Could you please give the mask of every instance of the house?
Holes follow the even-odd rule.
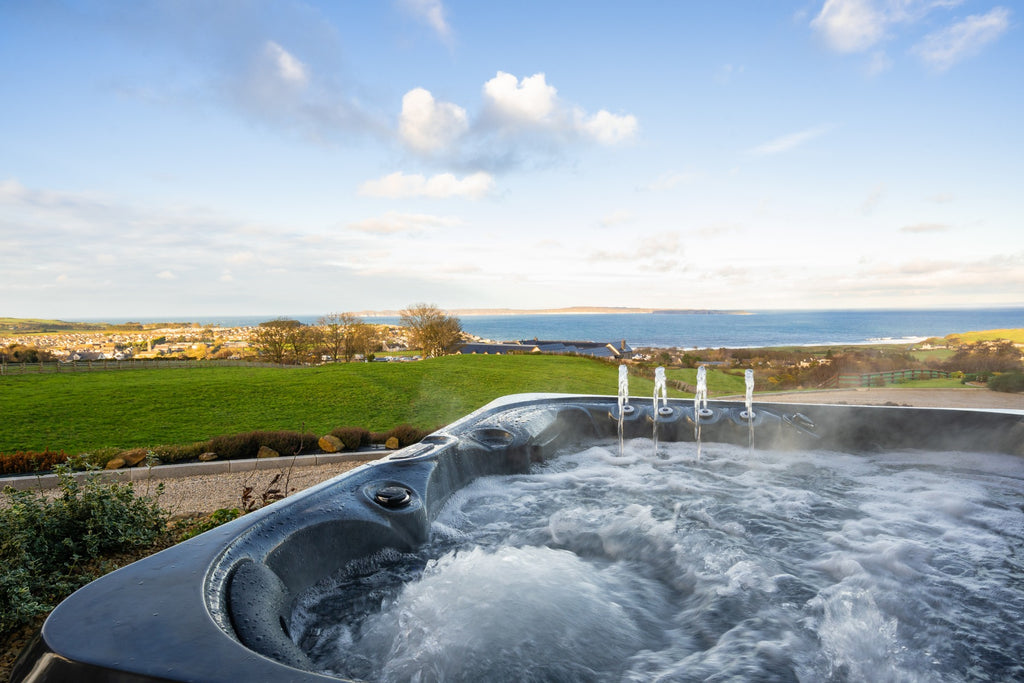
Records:
[[[624,339],[619,342],[564,341],[558,340],[536,340],[531,341],[524,341],[519,343],[531,343],[539,348],[541,353],[586,355],[596,357],[619,359],[628,359],[632,357],[633,350]]]
[[[455,353],[460,354],[493,354],[497,355],[516,354],[543,354],[566,355],[570,354],[615,359],[627,359],[632,357],[633,349],[623,340],[617,344],[613,342],[605,343],[599,342],[577,341],[541,340],[534,339],[502,343],[465,343]]]

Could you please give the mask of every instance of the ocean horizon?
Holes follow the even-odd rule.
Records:
[[[723,348],[744,348],[774,346],[816,346],[882,343],[915,343],[928,338],[979,330],[1024,328],[1024,307],[989,307],[974,309],[791,310],[682,313],[534,313],[460,316],[463,331],[493,341],[533,340],[626,341],[633,347]],[[84,322],[126,323],[186,322],[225,327],[251,326],[279,317],[293,319],[312,325],[323,315],[289,316],[167,316],[159,318],[94,318],[76,320]],[[380,324],[398,324],[399,316],[363,317],[366,322]]]

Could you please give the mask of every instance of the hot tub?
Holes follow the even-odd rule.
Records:
[[[1024,480],[1024,466],[1017,471],[1018,456],[1024,455],[1024,411],[981,411],[891,407],[755,404],[752,421],[741,403],[711,401],[699,423],[704,459],[657,449],[694,442],[696,421],[693,402],[671,400],[661,409],[635,401],[629,415],[620,415],[616,397],[529,394],[502,398],[413,445],[115,572],[84,587],[58,606],[15,668],[14,681],[279,680],[336,680],[341,675],[310,656],[308,633],[296,633],[296,605],[353,563],[389,555],[414,556],[429,543],[439,515],[454,496],[484,476],[524,476],[561,454],[599,445],[607,461],[646,459],[643,467],[657,470],[663,460],[684,468],[703,468],[719,479],[755,453],[815,452],[818,459],[859,457],[871,453],[912,452],[914,462],[928,461],[928,452],[942,453],[941,468],[958,470],[956,453],[989,453],[1001,458],[999,474],[983,473],[979,476],[1004,478],[1010,488]],[[832,675],[857,675],[835,663],[792,663],[784,637],[765,647],[780,650],[788,665],[766,664],[773,680],[796,680],[798,667],[838,667]],[[677,517],[688,496],[685,484],[661,495]],[[436,667],[417,672],[425,680],[460,677],[457,661],[454,669],[439,672]],[[748,537],[756,532],[739,520],[714,532]],[[1024,530],[1008,529],[1006,543],[1011,552],[1021,551]],[[394,601],[393,593],[364,600],[373,612]],[[583,674],[570,668],[565,676],[619,679],[625,672]],[[495,678],[517,679],[507,656]],[[580,633],[603,637],[599,623],[582,624]],[[1010,595],[1007,610],[1024,609],[1024,595]],[[1021,583],[1019,558],[1012,557],[1011,582]],[[801,460],[787,476],[801,477],[799,468],[816,467]],[[618,452],[620,425],[630,451]],[[1014,630],[1006,646],[1024,646]],[[1007,662],[996,673],[1019,673]],[[799,591],[787,600],[815,600]],[[749,586],[737,579],[742,590],[758,590],[756,580]],[[754,450],[748,451],[751,424],[754,429]],[[712,444],[734,449],[717,455]],[[653,663],[637,669],[651,676]],[[718,603],[708,604],[707,613],[722,609]],[[813,571],[833,572],[827,562]],[[390,677],[409,677],[405,667]],[[462,677],[481,675],[470,667]],[[647,651],[641,631],[639,651]],[[709,594],[724,595],[719,585]],[[574,566],[571,556],[557,555]],[[472,656],[461,651],[450,658]]]

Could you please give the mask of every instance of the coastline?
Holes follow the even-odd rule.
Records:
[[[458,309],[450,309],[446,311],[449,315],[466,317],[483,316],[519,316],[542,315],[623,315],[646,314],[685,315],[753,315],[754,313],[742,310],[722,309],[673,309],[659,308],[578,306],[574,307],[539,309],[488,308]],[[368,310],[353,313],[355,315],[365,317],[399,317],[401,312],[392,310]]]

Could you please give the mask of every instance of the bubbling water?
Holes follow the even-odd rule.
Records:
[[[619,457],[615,443],[556,457],[525,475],[483,478],[455,493],[434,525],[432,542],[416,553],[385,552],[353,563],[300,598],[289,630],[325,673],[374,680],[592,680],[947,681],[1023,679],[1024,640],[1024,470],[1018,457],[991,455],[903,452],[854,456],[840,453],[754,451],[730,445],[706,444],[699,466],[694,443],[668,443],[657,458],[648,439],[634,439]]]

